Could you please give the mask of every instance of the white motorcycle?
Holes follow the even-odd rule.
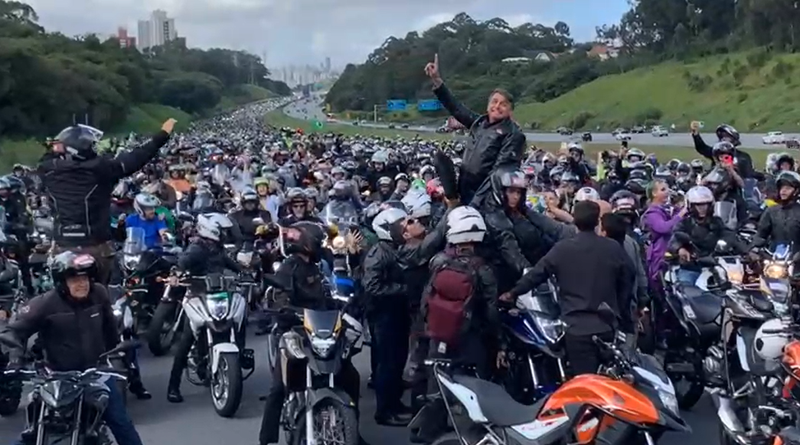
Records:
[[[187,295],[182,302],[183,310],[195,337],[195,343],[189,358],[187,369],[187,378],[192,384],[209,386],[215,411],[222,417],[233,417],[241,402],[244,380],[251,375],[254,369],[253,351],[248,349],[240,350],[237,341],[237,336],[243,333],[243,326],[246,321],[247,301],[242,295],[234,291],[236,284],[236,277],[219,274],[211,274],[200,277],[184,277],[178,285],[188,287]],[[243,375],[243,369],[250,371],[247,375]]]

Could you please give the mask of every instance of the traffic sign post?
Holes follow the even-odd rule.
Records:
[[[417,105],[418,111],[438,111],[443,108],[442,103],[437,100],[433,99],[431,100],[427,100],[419,101]]]

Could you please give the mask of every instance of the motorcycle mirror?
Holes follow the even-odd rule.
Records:
[[[716,250],[720,251],[724,251],[727,250],[728,246],[727,242],[721,239],[717,241],[716,246]]]

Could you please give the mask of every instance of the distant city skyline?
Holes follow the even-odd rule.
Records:
[[[270,67],[267,60],[267,67],[270,71],[270,78],[276,80],[282,81],[291,87],[312,83],[316,83],[336,78],[340,73],[331,66],[331,57],[325,57],[323,62],[316,64],[294,64],[278,67]]]
[[[137,48],[141,51],[149,48],[163,45],[167,42],[175,40],[178,37],[174,19],[169,17],[166,11],[158,9],[153,11],[148,19],[144,20],[138,20],[137,25],[138,30],[137,39]]]

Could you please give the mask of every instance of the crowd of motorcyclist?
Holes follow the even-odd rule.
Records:
[[[48,150],[35,171],[16,165],[12,174],[0,179],[0,204],[5,210],[6,255],[0,280],[21,270],[21,289],[31,298],[37,293],[28,262],[41,221],[51,221],[53,289],[4,314],[11,317],[0,336],[9,355],[7,370],[21,368],[26,360],[44,360],[55,371],[83,370],[96,366],[100,356],[117,346],[119,339],[108,283],[118,284],[117,250],[135,228],[147,250],[158,251],[176,243],[184,248],[164,283],[177,285],[179,276],[202,276],[226,270],[236,275],[255,267],[263,285],[277,288],[267,303],[271,315],[258,322],[258,334],[287,331],[301,322],[282,308],[326,309],[339,306],[328,283],[334,260],[330,247],[338,232],[345,234],[356,291],[344,309],[351,324],[371,333],[371,384],[377,401],[376,423],[404,427],[421,407],[430,383],[424,359],[445,356],[474,369],[483,380],[498,380],[508,366],[508,338],[500,313],[515,313],[517,298],[550,282],[556,284],[570,375],[594,372],[603,360],[593,338],[613,341],[618,331],[637,337],[642,314],[665,290],[661,281],[670,254],[681,262],[676,280],[693,287],[702,270],[693,260],[712,255],[721,239],[735,253],[756,260],[756,249],[782,244],[800,246],[800,177],[790,154],[771,155],[763,172],[757,171],[733,127],[723,124],[716,129],[717,140],[710,146],[693,130],[696,151],[706,160],[660,160],[626,144],[592,162],[580,144],[572,142],[559,154],[527,147],[521,130],[511,121],[512,97],[500,89],[491,94],[486,114],[473,113],[456,102],[438,75],[438,66],[429,65],[425,71],[434,81],[435,93],[450,112],[472,132],[469,143],[316,134],[265,125],[262,115],[275,103],[254,106],[193,125],[187,133],[170,137],[175,121],[169,120],[150,140],[110,156],[96,153],[102,133],[88,126],[69,126],[48,145]],[[275,365],[259,438],[262,445],[278,442],[285,391],[283,373],[300,371]],[[197,337],[190,328],[179,333],[166,396],[171,403],[183,402],[180,385]],[[121,445],[142,443],[111,384],[105,421]],[[356,402],[360,399],[358,372],[349,360],[336,375],[337,384]],[[151,398],[137,371],[126,388],[141,399]],[[27,342],[37,332],[40,357],[31,358]],[[755,226],[753,239],[745,242],[736,231],[749,224]],[[239,261],[236,252],[257,252],[255,261]],[[235,337],[241,351],[247,351],[244,328]],[[401,402],[406,388],[411,387],[411,407]]]

